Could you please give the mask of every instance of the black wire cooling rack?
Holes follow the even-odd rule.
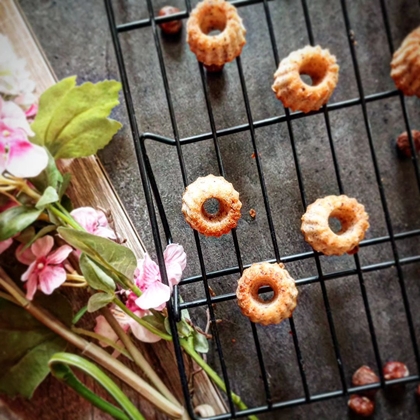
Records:
[[[171,328],[173,332],[175,350],[183,390],[188,410],[192,418],[198,418],[193,412],[190,393],[181,349],[176,332],[176,321],[180,319],[180,310],[202,306],[208,308],[212,327],[212,332],[223,378],[227,389],[228,412],[210,418],[216,420],[242,417],[272,411],[283,408],[325,400],[365,390],[419,380],[419,374],[396,380],[385,381],[382,372],[382,364],[364,280],[364,273],[395,267],[398,279],[413,351],[417,367],[420,367],[420,356],[402,268],[403,265],[420,261],[420,255],[400,258],[396,244],[397,240],[420,236],[420,230],[413,230],[400,233],[394,233],[372,136],[367,108],[367,103],[394,97],[399,97],[404,123],[409,136],[412,160],[417,185],[420,191],[419,164],[416,155],[404,96],[397,90],[365,95],[347,6],[348,0],[340,0],[358,92],[358,98],[328,104],[318,111],[305,114],[284,109],[284,114],[257,121],[253,120],[241,59],[237,57],[236,62],[248,123],[217,130],[210,101],[205,72],[202,63],[197,63],[211,128],[211,132],[180,139],[157,25],[171,20],[188,18],[191,7],[190,0],[186,0],[186,10],[170,16],[154,17],[153,0],[146,0],[149,15],[147,19],[117,25],[111,0],[105,0],[105,4],[120,74],[149,216],[155,245],[163,280],[167,281],[155,204],[163,227],[167,243],[171,243],[172,239],[169,225],[145,146],[145,140],[157,141],[176,148],[184,186],[188,185],[182,146],[204,140],[213,140],[220,175],[226,176],[219,146],[219,137],[241,132],[248,132],[251,137],[262,194],[275,256],[270,262],[281,262],[285,263],[307,259],[314,259],[318,275],[296,281],[297,286],[319,282],[341,381],[341,389],[326,393],[310,394],[293,317],[289,320],[304,396],[300,398],[278,402],[272,400],[268,378],[256,327],[251,323],[252,332],[265,392],[266,404],[240,411],[235,409],[230,393],[231,389],[216,321],[213,304],[235,299],[235,293],[211,296],[208,280],[231,274],[239,274],[249,266],[242,263],[236,231],[231,232],[238,262],[237,266],[211,272],[206,271],[199,236],[194,230],[195,242],[202,275],[182,279],[181,285],[203,282],[206,294],[205,298],[182,303],[180,299],[178,288],[174,288],[173,298],[168,304]],[[330,125],[329,111],[343,109],[357,106],[361,108],[378,190],[387,228],[387,236],[362,241],[361,247],[387,243],[391,245],[393,260],[362,266],[358,254],[354,255],[355,268],[324,274],[320,262],[320,255],[314,251],[285,256],[280,255],[263,170],[254,133],[255,128],[285,123],[288,129],[302,204],[306,210],[307,200],[291,122],[309,115],[323,114],[337,182],[340,194],[345,194]],[[376,361],[381,383],[357,387],[347,386],[325,281],[345,277],[350,275],[357,275]],[[173,130],[173,139],[150,133],[142,133],[138,127],[119,34],[151,26]],[[263,4],[272,51],[276,66],[280,63],[268,0],[236,0],[231,3],[240,8],[259,3]],[[385,0],[379,0],[382,15],[374,18],[382,19],[386,32],[389,50],[392,55],[394,48]],[[309,43],[315,46],[307,0],[301,0]]]

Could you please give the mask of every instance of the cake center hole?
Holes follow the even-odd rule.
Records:
[[[203,207],[205,212],[210,215],[215,215],[219,212],[220,208],[220,201],[215,198],[210,198],[204,202]]]
[[[342,225],[339,219],[335,217],[330,217],[328,221],[329,222],[329,226],[332,231],[337,234],[339,234],[342,228]]]
[[[204,16],[200,24],[200,28],[203,33],[210,36],[215,36],[221,33],[225,29],[227,22],[226,16],[221,12],[217,9],[211,9],[209,13]]]
[[[300,76],[304,83],[310,86],[314,85],[313,84],[313,80],[311,76],[307,74],[303,73],[304,74],[300,74]]]
[[[268,303],[272,301],[274,299],[275,295],[274,291],[273,290],[270,286],[261,286],[258,291],[258,296],[260,301],[264,303]]]
[[[215,36],[219,35],[222,31],[218,29],[214,29],[210,31],[207,35],[211,36]]]

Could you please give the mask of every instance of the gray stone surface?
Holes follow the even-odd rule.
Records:
[[[59,78],[78,73],[80,81],[119,77],[103,4],[101,0],[22,0],[21,4]],[[281,255],[289,255],[310,250],[300,234],[300,218],[303,212],[288,131],[285,123],[256,129],[256,140],[262,163]],[[393,144],[395,137],[405,129],[398,97],[367,105],[376,154],[395,233],[420,228],[419,192],[411,162],[398,159]],[[237,231],[243,262],[248,263],[274,258],[274,254],[249,133],[244,132],[220,138],[220,146],[227,177],[241,194],[244,212]],[[365,203],[372,225],[366,238],[388,235],[360,106],[330,112],[331,126],[345,192]],[[151,30],[147,28],[120,35],[141,130],[174,137]],[[320,285],[314,283],[299,287],[300,299],[294,317],[311,394],[333,391],[341,387]],[[412,374],[418,372],[410,340],[395,267],[364,275],[373,320],[382,360],[397,359],[406,362]],[[327,282],[327,288],[348,386],[353,371],[362,364],[376,366],[357,275]],[[210,131],[196,58],[185,45],[185,29],[179,40],[161,38],[167,72],[180,135],[185,137]],[[283,109],[270,90],[275,66],[262,4],[239,9],[247,30],[247,44],[242,53],[242,61],[254,121],[283,114]],[[232,386],[250,406],[264,404],[264,393],[249,323],[240,313],[234,300],[216,305],[216,314],[222,321],[218,326]],[[389,73],[390,57],[379,0],[347,1],[352,26],[357,42],[356,47],[365,94],[394,89]],[[124,106],[114,114],[127,125],[100,156],[143,239],[153,255],[152,236]],[[292,125],[308,203],[323,195],[337,194],[338,190],[323,115],[293,121]],[[175,241],[184,244],[189,260],[186,276],[200,274],[192,230],[184,223],[180,208],[183,189],[180,169],[175,148],[148,141],[147,146]],[[339,0],[308,1],[315,41],[336,55],[340,66],[340,80],[330,102],[358,98],[358,93]],[[302,397],[303,393],[289,323],[285,322],[277,326],[257,327],[270,380],[273,402]],[[247,122],[236,63],[226,65],[223,74],[207,76],[207,81],[217,129]],[[270,5],[280,58],[308,43],[301,2],[288,0],[274,0]],[[350,418],[344,397],[288,409],[259,417],[266,419],[337,419]],[[407,33],[420,24],[420,8],[417,0],[387,0],[394,44],[398,46]],[[218,170],[212,140],[183,146],[188,182]],[[207,271],[238,265],[231,235],[218,239],[200,237]],[[420,417],[411,383],[400,401],[391,401],[379,393],[375,419],[410,419]],[[403,268],[417,334],[420,335],[420,322],[417,311],[420,300],[419,264],[409,264]],[[147,17],[146,1],[116,0],[114,5],[119,23]],[[362,266],[394,259],[390,244],[361,248],[359,255]],[[324,273],[356,267],[352,256],[320,258]],[[314,259],[287,264],[296,280],[317,275]],[[234,292],[238,275],[209,280],[216,294]],[[398,251],[402,257],[419,255],[419,239],[398,240]],[[198,283],[180,288],[186,301],[204,297],[203,284]],[[413,128],[420,128],[419,99],[406,99]],[[191,314],[199,325],[205,325],[204,309],[192,309]],[[212,348],[208,360],[218,369],[218,361]],[[156,13],[165,1],[156,0],[153,5]],[[252,207],[258,213],[254,221],[247,214]],[[171,2],[184,10],[182,0]]]

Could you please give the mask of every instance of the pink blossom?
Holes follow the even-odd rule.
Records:
[[[16,201],[10,200],[4,204],[0,206],[0,213],[1,213],[11,208],[18,206],[18,203]]]
[[[14,97],[14,101],[25,108],[26,108],[36,101],[36,97],[34,93],[35,83],[31,80],[30,75],[26,68],[26,61],[23,59],[17,56],[9,39],[0,33],[0,93]]]
[[[106,216],[103,211],[97,210],[90,207],[81,207],[74,210],[70,213],[73,218],[88,232],[95,235],[114,240],[117,239],[115,232],[110,227]]]
[[[136,338],[141,341],[151,343],[158,342],[161,338],[148,330],[147,328],[143,327],[117,307],[113,307],[111,310],[114,316],[125,332],[131,331]],[[117,335],[104,317],[101,315],[96,318],[96,324],[94,329],[95,333],[102,335],[106,337],[117,344],[121,344],[118,339]],[[146,315],[150,315],[150,311],[143,311],[138,308],[134,313],[140,318]],[[107,347],[107,344],[100,342],[101,346]]]
[[[30,127],[28,122],[25,113],[16,103],[9,101],[4,101],[0,96],[0,121],[11,130],[22,130],[26,135],[33,136],[34,134]]]
[[[33,119],[36,115],[38,111],[38,105],[37,103],[33,103],[25,112],[25,115],[27,119]]]
[[[15,252],[15,256],[17,260],[21,263],[26,265],[30,265],[36,258],[36,257],[32,251],[31,247],[24,249],[22,248],[24,248],[26,244],[22,243],[17,247],[17,248]]]
[[[32,260],[26,272],[22,275],[21,280],[27,283],[27,299],[32,300],[37,289],[39,289],[45,294],[50,294],[58,287],[66,281],[66,272],[62,263],[68,256],[73,249],[67,245],[62,246],[52,253],[50,253],[54,244],[54,238],[48,235],[38,239],[31,245],[30,250],[33,256],[31,259],[28,252],[26,255],[27,261]]]
[[[12,245],[14,239],[10,238],[3,241],[0,241],[0,254],[1,254],[5,251]]]
[[[178,244],[169,244],[164,252],[165,265],[169,284],[169,286],[162,283],[159,267],[155,262],[151,260],[150,256],[146,253],[143,259],[138,260],[138,265],[135,274],[135,282],[142,292],[141,297],[135,297],[134,303],[139,308],[145,310],[153,308],[157,310],[161,310],[165,307],[165,303],[169,300],[172,287],[179,283],[186,265],[186,255],[182,246]],[[134,298],[134,294],[130,294],[128,303],[132,302]]]
[[[105,317],[102,315],[100,315],[95,318],[96,323],[94,329],[95,333],[105,337],[112,341],[112,342],[120,344],[121,343],[119,340],[118,336],[107,321]],[[99,343],[102,347],[106,347],[109,345],[105,342],[99,342]],[[124,327],[122,328],[126,331]]]
[[[27,140],[26,135],[21,129],[12,129],[0,120],[0,174],[6,170],[11,174],[17,177],[28,178],[37,176],[47,165],[48,161],[48,156],[45,150],[41,147],[31,143]]]

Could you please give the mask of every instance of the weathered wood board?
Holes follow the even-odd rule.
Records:
[[[127,240],[127,244],[140,258],[146,250],[130,220],[98,159],[93,156],[85,159],[61,161],[61,170],[72,173],[72,182],[69,192],[75,206],[88,205],[111,210],[118,233]],[[107,416],[95,409],[67,388],[52,378],[48,378],[37,390],[32,400],[14,399],[0,398],[0,419],[88,419],[101,419]],[[55,83],[56,79],[54,74],[18,5],[13,0],[0,0],[0,32],[8,36],[18,54],[27,60],[27,67],[37,84],[37,93],[41,94],[45,89]],[[171,343],[160,342],[153,345],[138,344],[145,355],[179,400],[183,400],[176,364]],[[201,372],[194,376],[194,401],[196,405],[206,403],[212,405],[218,414],[226,410],[218,392],[205,374]],[[123,386],[129,397],[136,402],[147,419],[164,419],[165,417],[154,409],[150,404],[138,398],[133,391]],[[87,381],[87,385],[92,385],[91,381]]]

